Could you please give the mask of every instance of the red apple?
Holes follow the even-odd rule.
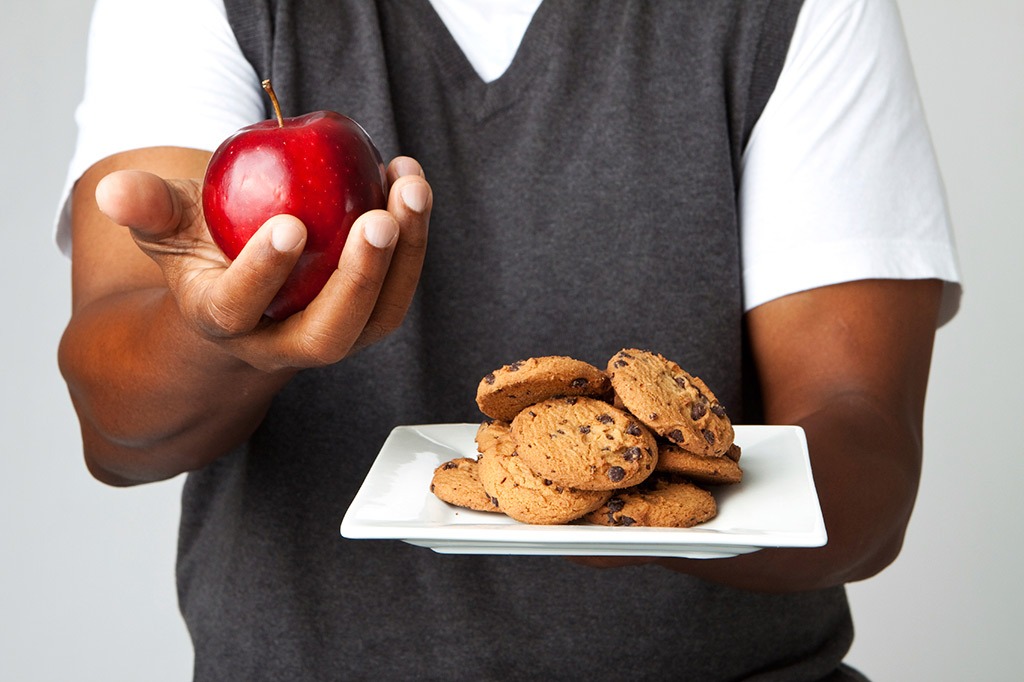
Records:
[[[305,308],[323,287],[335,269],[352,223],[365,211],[386,207],[386,177],[381,155],[364,129],[352,119],[331,111],[319,111],[292,118],[282,118],[280,108],[269,81],[263,82],[278,117],[242,128],[224,141],[214,153],[206,171],[203,189],[203,210],[212,238],[227,257],[233,260],[260,226],[276,214],[290,214],[300,219],[307,228],[307,244],[295,267],[265,313],[278,320]]]

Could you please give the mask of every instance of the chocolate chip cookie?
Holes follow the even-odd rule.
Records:
[[[677,474],[698,483],[708,485],[736,484],[742,480],[743,472],[738,463],[728,456],[708,456],[695,454],[671,443],[660,443],[656,471]]]
[[[453,459],[442,464],[435,469],[430,486],[431,492],[443,501],[456,506],[478,511],[496,512],[501,511],[494,500],[486,493],[479,476],[479,465],[477,460],[466,457]]]
[[[586,362],[565,356],[544,356],[519,361],[502,367],[486,375],[478,385],[476,401],[482,413],[495,420],[510,421],[524,408],[547,399],[560,396],[584,396],[601,397],[611,392],[609,378],[604,371]]]
[[[479,467],[480,480],[485,492],[506,515],[521,522],[532,524],[564,524],[575,520],[604,504],[613,495],[611,491],[580,490],[558,484],[535,473],[518,455],[510,435],[499,436],[481,453]]]
[[[595,524],[611,526],[642,526],[688,528],[710,520],[717,514],[717,506],[714,498],[710,492],[681,478],[665,477],[657,474],[639,486],[615,493],[602,507],[584,516],[585,520]]]
[[[658,354],[638,349],[623,349],[609,360],[607,371],[617,398],[626,408],[654,432],[696,454],[715,456],[725,455],[734,440],[734,431],[725,409],[702,380],[689,374],[676,363]]]
[[[497,420],[486,420],[478,427],[475,439],[478,451],[481,453],[497,446],[499,442],[506,438],[510,438],[509,434],[510,426],[508,422]]]
[[[539,475],[560,485],[588,490],[608,490],[622,488],[637,484],[652,473],[657,461],[657,444],[652,433],[632,415],[602,401],[585,397],[549,399],[526,408],[512,420],[511,431],[519,455],[530,468]]]

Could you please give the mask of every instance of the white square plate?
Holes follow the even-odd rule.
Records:
[[[478,512],[451,506],[428,491],[435,467],[455,457],[476,457],[475,435],[479,424],[435,424],[396,427],[387,439],[341,523],[341,536],[350,539],[397,539],[442,553],[719,558],[752,552],[767,547],[812,547],[825,545],[826,533],[813,481],[804,431],[796,426],[735,426],[736,442],[742,449],[743,481],[737,485],[712,487],[718,506],[718,516],[702,525],[687,529],[601,526],[582,523],[548,526],[523,524],[498,513]]]

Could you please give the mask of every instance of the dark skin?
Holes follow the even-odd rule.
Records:
[[[922,422],[926,386],[942,284],[933,280],[910,281],[870,280],[825,287],[787,296],[755,308],[747,316],[750,341],[763,388],[767,424],[799,424],[806,432],[814,477],[829,537],[825,547],[805,549],[770,549],[722,560],[586,558],[580,562],[605,567],[652,562],[712,581],[752,590],[785,591],[821,588],[869,578],[890,564],[899,553],[917,490],[921,467]]]
[[[301,252],[306,228],[296,219],[281,215],[268,221],[230,266],[210,239],[200,211],[200,179],[165,182],[162,177],[202,178],[210,153],[191,149],[161,148],[129,152],[106,159],[87,171],[75,187],[73,199],[72,317],[60,344],[59,361],[81,424],[85,460],[93,476],[111,485],[129,485],[165,479],[206,466],[246,438],[259,424],[273,396],[299,369],[330,364],[387,335],[400,323],[415,290],[426,246],[431,194],[418,162],[399,157],[389,165],[390,194],[387,211],[369,211],[355,223],[337,269],[319,297],[304,311],[278,324],[268,324],[261,315]],[[362,236],[376,234],[377,247]],[[273,247],[272,234],[282,248]]]
[[[161,147],[119,154],[95,165],[76,185],[73,201],[73,313],[61,343],[60,363],[81,423],[85,461],[96,479],[115,485],[129,485],[168,478],[206,466],[246,438],[260,423],[273,396],[299,369],[344,361],[345,356],[386,336],[400,324],[416,287],[426,247],[431,195],[420,166],[412,159],[398,158],[388,167],[391,190],[387,211],[370,212],[358,220],[331,283],[306,311],[279,323],[268,323],[260,315],[302,249],[305,228],[292,217],[277,217],[268,222],[238,259],[229,265],[210,241],[197,206],[200,180],[166,181],[160,178],[202,178],[209,152]],[[823,549],[771,549],[723,560],[620,558],[573,559],[597,567],[650,562],[738,588],[771,591],[812,590],[871,577],[890,563],[900,550],[920,476],[923,405],[941,291],[940,282],[873,280],[818,288],[765,303],[747,314],[747,331],[763,388],[767,424],[798,424],[805,429],[830,541]]]

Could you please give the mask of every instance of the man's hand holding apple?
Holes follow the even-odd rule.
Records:
[[[241,443],[258,427],[275,395],[300,368],[331,364],[387,335],[401,323],[416,288],[424,259],[432,195],[418,162],[399,156],[385,169],[375,146],[358,123],[331,111],[284,119],[267,81],[277,118],[241,128],[213,153],[171,146],[124,151],[97,162],[75,184],[72,201],[72,315],[61,342],[58,359],[81,425],[85,463],[96,478],[117,486],[168,478],[206,466]]]
[[[231,262],[212,239],[202,213],[200,180],[165,180],[154,174],[123,170],[104,177],[96,188],[97,207],[117,224],[128,226],[137,245],[158,264],[183,317],[197,334],[255,368],[266,371],[330,364],[387,335],[399,325],[415,291],[426,247],[431,194],[419,163],[408,157],[398,157],[386,169],[390,186],[386,210],[371,210],[358,217],[349,232],[337,266],[320,292],[305,309],[275,322],[263,315],[295,266],[307,243],[307,228],[298,218],[285,214],[273,216],[262,225]]]
[[[96,163],[75,185],[72,204],[72,316],[62,338],[58,359],[81,425],[84,459],[94,477],[117,486],[164,479],[208,465],[243,441],[259,425],[274,396],[299,368],[329,364],[387,335],[400,324],[416,288],[425,253],[432,195],[419,163],[405,156],[394,159],[384,174],[381,205],[355,218],[318,294],[302,310],[275,320],[263,314],[310,244],[312,226],[283,211],[265,216],[234,259],[227,257],[213,240],[202,210],[202,176],[212,161],[210,152],[173,146],[124,151]]]

